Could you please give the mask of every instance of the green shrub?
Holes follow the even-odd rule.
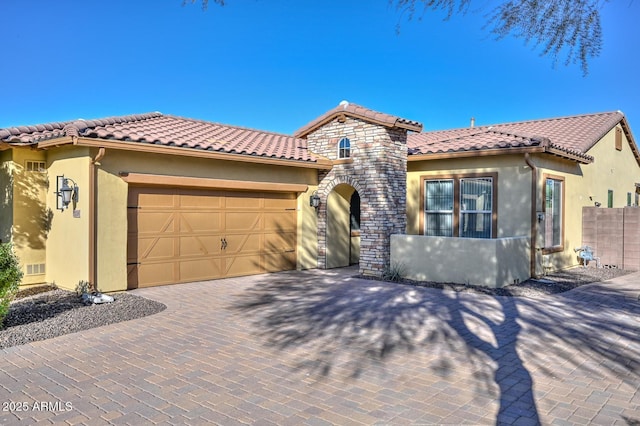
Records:
[[[18,290],[23,274],[20,268],[19,260],[15,254],[10,243],[0,243],[0,329],[3,328],[4,319],[9,310],[9,305]]]
[[[406,270],[406,266],[401,262],[394,262],[393,264],[386,266],[383,272],[382,279],[386,281],[398,282],[402,281],[402,279],[405,274]]]

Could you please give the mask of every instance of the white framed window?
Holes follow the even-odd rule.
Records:
[[[342,138],[341,138],[338,144],[338,158],[342,159],[343,158],[349,158],[350,156],[351,146],[350,141],[348,138],[344,137]]]
[[[25,170],[28,172],[38,172],[42,173],[46,172],[46,162],[42,161],[35,161],[29,160],[25,162]]]

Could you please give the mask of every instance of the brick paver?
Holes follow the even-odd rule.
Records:
[[[535,298],[506,298],[420,288],[353,278],[356,269],[292,272],[136,290],[136,294],[166,303],[168,309],[156,315],[0,351],[0,424],[238,424],[291,425],[366,424],[635,424],[640,421],[640,272],[558,295]]]

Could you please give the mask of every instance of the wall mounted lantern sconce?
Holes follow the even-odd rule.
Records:
[[[57,176],[57,184],[56,188],[57,202],[57,209],[64,211],[72,201],[75,205],[78,201],[78,197],[79,189],[77,184],[73,180],[62,175],[63,176]]]
[[[317,191],[314,191],[312,195],[310,197],[310,206],[315,208],[316,210],[319,206],[320,204],[320,198],[317,193]]]

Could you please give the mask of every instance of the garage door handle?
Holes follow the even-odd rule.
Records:
[[[227,246],[227,243],[226,238],[222,238],[221,241],[221,250],[225,250]]]

